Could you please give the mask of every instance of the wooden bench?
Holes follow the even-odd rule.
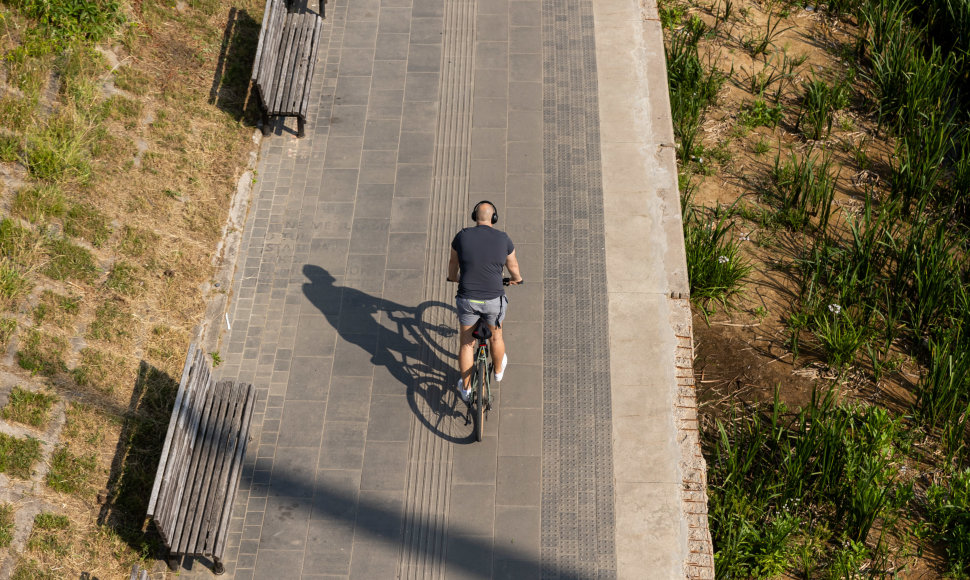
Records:
[[[265,9],[251,78],[259,98],[262,115],[264,136],[270,132],[269,121],[270,116],[298,117],[298,137],[303,136],[311,86],[319,44],[322,18],[304,7],[292,12],[288,11],[285,0],[268,0]]]
[[[181,379],[149,503],[148,514],[154,521],[169,552],[166,559],[171,570],[178,570],[178,555],[212,557],[216,575],[224,572],[223,564],[229,520],[234,498],[238,489],[255,400],[255,391],[250,384],[237,384],[224,380],[213,384],[212,371],[204,353],[193,344],[190,348]]]

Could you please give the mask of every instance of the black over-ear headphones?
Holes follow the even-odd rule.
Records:
[[[482,200],[476,204],[471,214],[471,220],[478,222],[477,214],[478,208],[483,204],[489,204],[493,209],[493,214],[491,217],[491,224],[496,224],[498,220],[498,213],[495,204],[487,200]]]

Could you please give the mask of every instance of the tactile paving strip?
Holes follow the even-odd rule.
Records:
[[[544,168],[545,304],[541,536],[542,578],[613,578],[616,574],[611,408],[603,203],[595,53],[591,0],[542,0]]]

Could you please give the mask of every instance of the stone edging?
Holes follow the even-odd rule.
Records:
[[[671,321],[677,340],[676,356],[677,398],[675,405],[675,419],[678,431],[678,441],[682,455],[680,465],[683,476],[682,505],[688,528],[688,555],[685,564],[685,577],[692,579],[714,579],[713,547],[708,523],[706,463],[701,452],[695,379],[693,365],[694,351],[690,303],[688,298],[673,298],[669,300],[671,311]]]

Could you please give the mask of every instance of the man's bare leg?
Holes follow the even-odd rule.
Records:
[[[493,360],[494,372],[499,373],[503,372],[505,369],[501,368],[504,355],[505,355],[505,347],[501,327],[490,327],[492,331],[492,336],[490,340],[490,348]]]
[[[466,390],[471,388],[471,373],[474,362],[476,340],[473,336],[474,326],[470,326],[460,325],[460,332],[459,368]]]

